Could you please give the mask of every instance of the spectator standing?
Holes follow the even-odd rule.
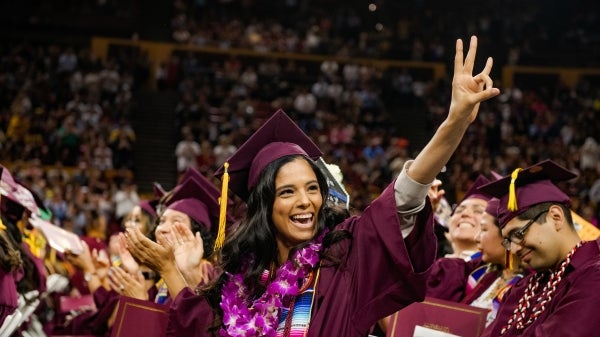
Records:
[[[197,158],[201,153],[201,147],[199,143],[195,140],[193,133],[189,127],[183,127],[182,134],[183,138],[176,146],[175,153],[177,161],[177,169],[179,173],[183,173],[187,168],[192,168],[197,169]]]
[[[121,223],[124,216],[128,214],[132,209],[140,203],[140,198],[137,191],[137,186],[127,179],[125,179],[121,184],[120,188],[115,192],[113,196],[113,200],[115,212],[115,216],[118,223]]]

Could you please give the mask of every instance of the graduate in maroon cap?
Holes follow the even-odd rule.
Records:
[[[127,246],[132,255],[149,266],[160,274],[163,283],[155,300],[158,304],[166,302],[166,297],[174,298],[184,288],[194,289],[198,286],[208,283],[217,274],[212,263],[208,258],[212,255],[216,228],[219,220],[220,208],[218,201],[220,197],[220,192],[214,184],[196,170],[189,167],[182,177],[180,183],[169,193],[162,198],[159,207],[159,223],[155,230],[156,242],[152,242],[141,233],[137,227],[127,227]],[[122,285],[127,289],[127,283]]]
[[[221,265],[225,272],[215,283],[203,289],[200,296],[184,289],[172,303],[167,336],[365,336],[377,320],[423,298],[425,277],[436,256],[436,239],[433,233],[432,209],[426,199],[430,185],[457,147],[470,123],[476,118],[480,103],[499,94],[489,75],[493,61],[489,59],[482,73],[472,76],[477,40],[472,36],[468,54],[464,60],[462,40],[457,40],[452,99],[449,115],[416,159],[407,163],[401,173],[365,211],[360,217],[351,217],[339,224],[331,222],[326,201],[328,190],[326,178],[314,162],[322,153],[283,111],[278,111],[239,148],[217,173],[228,187],[248,204],[247,216],[241,220],[236,230],[227,237],[220,251]]]
[[[449,230],[448,234],[454,252],[446,257],[457,257],[468,261],[479,255],[475,238],[479,231],[481,218],[485,210],[490,197],[478,191],[479,187],[491,181],[484,175],[480,174],[467,191],[462,200],[454,209],[448,224]]]
[[[497,316],[498,309],[508,289],[523,277],[524,272],[519,259],[508,254],[501,244],[502,236],[497,218],[499,199],[493,198],[488,201],[485,211],[480,220],[479,230],[476,239],[480,256],[477,260],[482,263],[467,262],[460,259],[449,259],[455,263],[446,263],[445,277],[441,278],[439,273],[429,277],[427,295],[438,298],[467,304],[489,310],[486,323],[488,326]]]
[[[9,229],[0,217],[0,327],[4,322],[5,318],[9,315],[13,314],[17,308],[18,304],[17,282],[23,277],[23,261],[21,257],[21,252],[18,247],[18,243],[16,242],[8,231]]]
[[[547,160],[525,169],[516,169],[510,176],[481,187],[481,191],[500,199],[497,210],[498,218],[503,238],[502,244],[511,254],[515,254],[535,272],[516,283],[506,294],[495,321],[483,334],[487,336],[597,336],[600,330],[600,323],[597,318],[597,305],[600,301],[600,293],[596,289],[600,280],[600,254],[599,241],[583,242],[578,235],[571,216],[570,199],[556,184],[560,182],[574,179],[576,175],[551,161]]]
[[[427,296],[458,302],[464,298],[468,276],[476,269],[486,264],[481,258],[481,254],[477,247],[477,236],[480,231],[480,224],[490,197],[478,191],[479,187],[491,181],[482,173],[473,183],[465,194],[463,199],[454,209],[449,222],[449,234],[454,250],[454,254],[443,257],[436,260],[429,274],[427,282]]]

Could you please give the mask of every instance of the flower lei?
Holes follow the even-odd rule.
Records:
[[[255,337],[260,336],[275,337],[283,302],[294,296],[298,295],[299,288],[298,283],[308,275],[318,263],[323,238],[327,231],[325,231],[305,247],[298,250],[277,270],[275,279],[268,285],[266,291],[257,299],[253,301],[251,307],[247,307],[250,295],[247,287],[243,281],[243,273],[233,274],[227,273],[228,279],[223,287],[220,306],[223,311],[223,323],[225,327],[220,329],[220,336],[227,337]]]

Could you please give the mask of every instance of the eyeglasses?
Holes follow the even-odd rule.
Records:
[[[504,237],[502,241],[502,246],[507,250],[511,250],[511,242],[519,245],[523,243],[526,233],[530,226],[537,221],[540,216],[549,210],[544,210],[539,213],[534,217],[530,220],[522,227],[520,229],[510,233],[508,237]]]

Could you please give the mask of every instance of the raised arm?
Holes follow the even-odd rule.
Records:
[[[452,85],[452,97],[448,116],[440,126],[432,138],[415,159],[407,172],[408,176],[419,183],[426,184],[431,183],[447,162],[460,143],[468,127],[476,118],[480,103],[496,96],[500,93],[499,89],[493,87],[493,82],[489,75],[492,68],[493,61],[491,57],[487,59],[486,65],[481,73],[473,76],[473,70],[477,47],[477,38],[472,35],[467,56],[463,59],[463,42],[459,38],[456,42],[456,51],[454,65],[454,73]]]

